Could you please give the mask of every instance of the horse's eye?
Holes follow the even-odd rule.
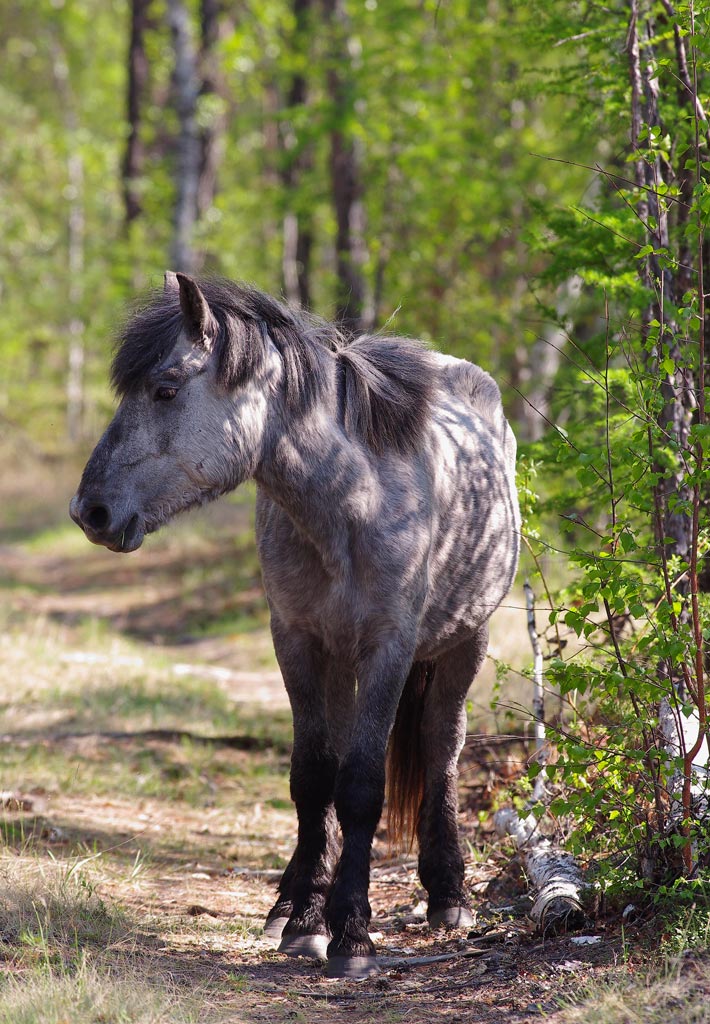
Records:
[[[165,402],[173,400],[176,396],[179,388],[163,386],[156,389],[154,396],[154,401],[163,401]]]

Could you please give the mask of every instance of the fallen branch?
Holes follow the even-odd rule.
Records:
[[[467,948],[462,950],[441,954],[425,956],[387,957],[382,956],[378,958],[379,964],[385,968],[409,968],[464,958],[478,957],[489,953],[488,949],[472,948]]]
[[[546,935],[569,931],[584,925],[585,919],[581,896],[584,885],[581,873],[574,859],[570,854],[555,847],[551,840],[539,834],[537,818],[532,813],[522,820],[512,808],[506,808],[495,813],[494,822],[499,835],[510,834],[518,851],[522,852],[526,872],[534,892],[534,902],[529,914],[541,933]]]

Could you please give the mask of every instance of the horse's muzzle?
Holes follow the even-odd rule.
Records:
[[[137,549],[142,543],[145,533],[141,517],[137,512],[127,519],[115,515],[107,505],[95,500],[80,498],[78,494],[72,498],[69,509],[70,516],[77,525],[81,527],[89,541],[106,547],[115,552],[128,553]]]

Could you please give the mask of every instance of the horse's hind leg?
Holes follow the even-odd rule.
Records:
[[[291,703],[294,723],[294,743],[291,764],[291,792],[298,814],[298,838],[296,850],[281,880],[278,899],[267,918],[265,934],[281,938],[279,950],[290,955],[325,958],[328,936],[325,920],[325,906],[330,888],[337,853],[336,836],[337,825],[333,805],[333,792],[338,764],[337,754],[330,741],[326,716],[325,694],[328,660],[318,645],[308,636],[285,629],[272,621],[275,648]]]
[[[464,889],[464,863],[459,843],[458,824],[457,762],[466,734],[466,696],[470,685],[481,665],[487,649],[488,632],[487,625],[473,638],[462,643],[438,659],[433,677],[426,694],[422,725],[422,744],[426,769],[424,797],[417,830],[420,851],[419,860],[419,876],[428,893],[428,919],[431,926],[466,927],[472,924],[469,901]]]

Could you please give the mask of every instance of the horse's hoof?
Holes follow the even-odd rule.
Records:
[[[328,937],[320,934],[286,934],[282,936],[278,951],[289,956],[325,960],[327,956]]]
[[[263,937],[274,941],[278,941],[282,938],[282,933],[289,919],[287,916],[277,916],[266,920],[263,931]]]
[[[331,978],[342,978],[350,980],[364,980],[378,973],[379,969],[375,955],[354,956],[336,955],[327,959],[326,975]]]
[[[441,908],[432,912],[428,919],[429,924],[431,928],[436,928],[440,927],[449,928],[470,928],[474,923],[472,914],[465,906],[454,906]]]

